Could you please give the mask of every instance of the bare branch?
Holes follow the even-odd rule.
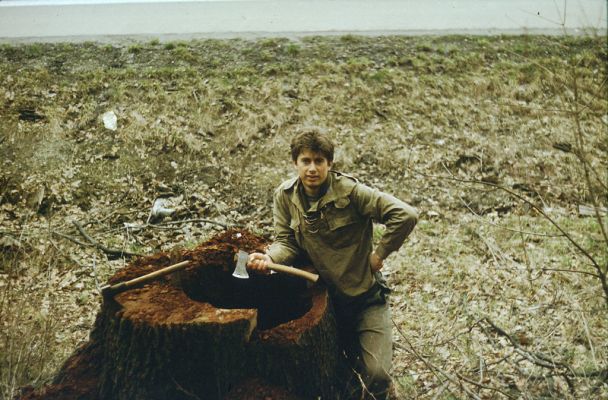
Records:
[[[495,391],[500,393],[509,398],[515,398],[502,390],[498,388],[485,385],[482,384],[478,382],[476,382],[457,372],[456,371],[456,376],[457,374],[458,378],[464,380],[464,381],[483,389]]]
[[[540,354],[534,354],[526,350],[509,334],[506,331],[499,327],[491,320],[485,316],[484,321],[489,325],[500,335],[507,338],[517,353],[524,357],[529,361],[539,366],[551,369],[559,369],[557,368],[565,369],[569,371],[572,369],[569,366],[560,362],[557,362],[544,355]]]
[[[591,191],[593,187],[589,173],[589,169],[586,161],[584,155],[585,154],[583,129],[581,123],[579,110],[577,100],[579,95],[578,88],[577,70],[573,67],[573,82],[575,99],[573,113],[577,128],[575,131],[575,135],[577,143],[578,151],[575,153],[583,165],[584,174],[588,189]],[[600,215],[599,211],[600,207],[593,193],[590,193],[591,200],[595,210],[595,216],[598,223],[604,239],[604,241],[608,246],[608,235],[604,226],[604,222]]]
[[[172,221],[165,222],[156,224],[146,223],[139,225],[135,225],[127,227],[131,231],[139,231],[143,230],[147,228],[160,229],[173,229],[172,226],[181,224],[201,222],[219,226],[224,229],[239,228],[243,228],[243,225],[237,224],[226,224],[215,220],[200,218],[196,218],[192,219],[188,219]],[[124,226],[119,228],[114,228],[110,230],[104,231],[108,233],[121,231],[126,228]]]
[[[601,282],[606,303],[608,306],[608,284],[606,281],[606,275],[602,268],[591,254],[585,249],[567,232],[541,208],[525,197],[508,188],[500,185],[485,181],[469,179],[463,179],[455,177],[444,165],[450,176],[440,176],[428,174],[409,168],[408,169],[414,173],[428,178],[446,180],[451,180],[456,182],[476,184],[492,187],[504,191],[514,197],[526,203],[540,214],[546,219],[574,246],[588,259],[589,259],[596,270]]]
[[[461,196],[458,196],[465,207],[474,215],[482,221],[482,222],[500,229],[522,234],[529,235],[545,237],[562,237],[565,235],[561,234],[556,235],[554,234],[549,234],[533,232],[521,230],[505,227],[487,220],[473,210],[464,200]]]
[[[76,221],[72,221],[73,225],[77,228],[81,235],[85,238],[94,246],[105,253],[109,255],[121,257],[126,256],[143,256],[142,254],[130,252],[123,250],[108,248],[94,240],[91,236],[88,235],[84,229],[81,224]]]
[[[52,234],[66,239],[74,243],[84,247],[93,247],[94,245],[90,243],[84,243],[73,237],[54,230],[53,229]]]
[[[597,278],[601,277],[597,274],[595,274],[590,272],[578,270],[559,269],[549,268],[543,268],[540,270],[545,271],[553,271],[562,272],[575,273],[587,275]]]
[[[477,400],[482,400],[479,396],[471,391],[462,381],[469,383],[481,388],[498,392],[510,399],[514,399],[517,398],[505,392],[498,388],[482,385],[469,379],[464,377],[457,372],[455,377],[451,374],[435,365],[428,360],[417,351],[393,319],[392,321],[395,327],[409,347],[411,352],[428,367],[439,380],[437,373],[443,375],[446,379],[462,388],[469,396]]]

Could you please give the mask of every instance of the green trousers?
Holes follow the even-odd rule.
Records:
[[[389,374],[392,362],[392,329],[390,309],[382,287],[376,286],[352,303],[346,304],[336,303],[336,314],[341,338],[345,349],[345,353],[352,367],[353,372],[344,399],[372,399],[383,400],[387,399],[391,381]]]

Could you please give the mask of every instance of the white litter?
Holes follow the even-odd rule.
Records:
[[[109,112],[104,113],[102,117],[103,122],[105,128],[110,130],[112,131],[116,131],[117,129],[117,118],[116,114],[112,111],[107,111]]]

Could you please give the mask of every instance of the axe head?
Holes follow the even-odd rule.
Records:
[[[244,279],[248,279],[249,275],[247,271],[246,266],[249,256],[249,254],[243,250],[239,250],[237,254],[237,260],[236,267],[232,275],[237,278]]]

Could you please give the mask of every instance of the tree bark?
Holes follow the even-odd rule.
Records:
[[[81,376],[86,369],[89,389],[77,396],[49,395],[50,388],[46,388],[46,395],[37,397],[29,393],[28,399],[41,398],[119,399],[172,399],[245,400],[256,394],[277,400],[339,399],[347,369],[338,340],[336,325],[327,291],[321,286],[308,287],[306,281],[282,274],[252,275],[248,281],[232,277],[234,266],[233,257],[238,249],[252,251],[264,248],[261,239],[247,233],[229,231],[191,251],[171,254],[160,254],[136,261],[110,279],[110,283],[124,281],[185,259],[191,260],[191,265],[184,271],[104,299],[88,344],[69,359],[58,382],[78,387],[77,371]]]

